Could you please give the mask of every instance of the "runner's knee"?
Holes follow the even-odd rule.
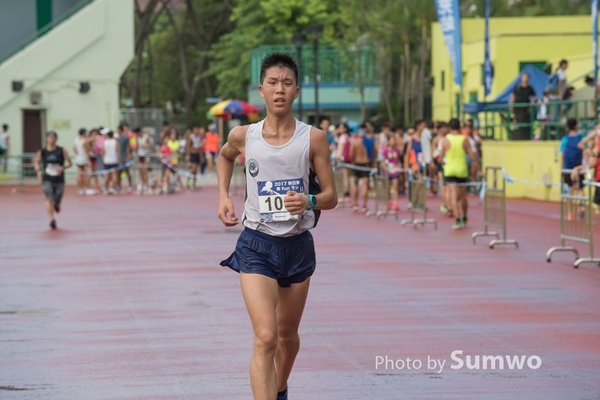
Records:
[[[270,329],[260,329],[256,331],[254,337],[254,346],[256,350],[267,353],[269,352],[273,352],[276,350],[277,342],[277,334],[274,330]]]

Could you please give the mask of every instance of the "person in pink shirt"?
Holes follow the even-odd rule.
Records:
[[[399,180],[401,172],[401,149],[398,147],[395,135],[390,135],[388,139],[388,144],[382,151],[383,161],[385,166],[384,173],[389,178],[390,184],[390,196],[388,202],[387,209],[398,211],[399,209],[399,202],[398,198],[399,190]]]

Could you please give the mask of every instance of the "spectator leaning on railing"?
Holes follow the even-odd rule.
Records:
[[[535,90],[529,85],[529,76],[526,72],[521,75],[521,82],[514,90],[510,98],[511,109],[514,116],[513,120],[516,125],[516,128],[513,132],[512,140],[527,140],[531,139],[531,107],[518,105],[514,106],[515,102],[516,104],[527,103],[534,104],[536,96]]]

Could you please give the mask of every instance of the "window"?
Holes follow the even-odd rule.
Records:
[[[473,91],[469,93],[469,102],[473,103],[478,101],[478,93],[477,91]]]
[[[541,71],[543,71],[547,63],[546,61],[522,61],[520,62],[519,63],[519,71],[522,71],[527,65],[531,65],[537,69]]]

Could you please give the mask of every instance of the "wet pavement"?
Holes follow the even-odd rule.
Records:
[[[302,348],[289,383],[291,400],[408,399],[600,399],[600,268],[592,263],[573,270],[571,253],[557,254],[551,264],[545,262],[545,251],[558,243],[559,210],[557,204],[520,200],[509,201],[508,236],[520,241],[520,249],[502,246],[490,251],[484,238],[473,246],[469,234],[482,228],[482,210],[473,197],[468,229],[451,231],[452,221],[433,211],[440,229],[401,227],[397,221],[368,219],[344,209],[325,212],[315,234],[318,262],[301,328]],[[252,342],[250,324],[241,298],[237,274],[217,264],[231,252],[240,229],[224,229],[216,218],[217,191],[215,187],[169,196],[77,196],[72,189],[66,196],[57,231],[48,230],[38,189],[29,186],[24,193],[13,194],[0,187],[0,399],[81,399],[252,399],[247,372]],[[505,361],[523,361],[522,369]]]

